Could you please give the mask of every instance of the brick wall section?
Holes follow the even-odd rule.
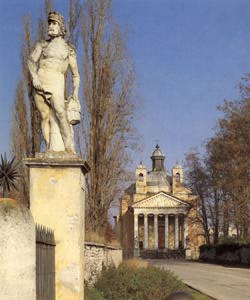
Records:
[[[104,268],[112,266],[118,267],[122,260],[122,249],[101,244],[90,242],[85,242],[85,251],[84,258],[85,262],[84,271],[84,281],[90,285],[93,285],[96,281],[102,270]]]

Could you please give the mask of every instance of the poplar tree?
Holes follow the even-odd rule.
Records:
[[[81,33],[84,51],[83,64],[84,111],[81,132],[81,138],[79,141],[81,151],[90,165],[91,169],[87,179],[87,226],[96,232],[108,223],[108,211],[112,203],[117,200],[123,189],[125,184],[128,180],[129,150],[134,147],[134,134],[133,121],[135,110],[133,90],[134,80],[134,70],[126,50],[125,40],[124,35],[112,16],[112,2],[108,0],[86,0],[83,9],[81,27]]]

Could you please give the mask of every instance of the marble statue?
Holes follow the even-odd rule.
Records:
[[[50,12],[48,16],[48,25],[47,32],[49,39],[47,40],[38,41],[35,46],[28,59],[28,65],[32,80],[33,86],[34,99],[37,107],[41,115],[41,126],[43,135],[46,145],[48,151],[65,151],[70,153],[74,153],[74,146],[73,129],[72,125],[79,123],[80,119],[80,104],[78,96],[80,79],[77,65],[76,52],[73,46],[67,43],[64,38],[66,32],[64,20],[63,16],[57,12]],[[73,95],[65,101],[65,80],[68,69],[72,71],[73,91]]]

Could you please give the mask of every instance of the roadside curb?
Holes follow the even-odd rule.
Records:
[[[185,284],[187,286],[191,289],[200,293],[206,296],[207,296],[212,300],[220,300],[218,299],[213,297],[206,293],[205,293],[199,289],[196,288],[188,284],[183,280],[182,280]]]

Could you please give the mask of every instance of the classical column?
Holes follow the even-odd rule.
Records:
[[[187,220],[187,216],[184,216],[184,238],[183,245],[185,250],[187,246],[186,241],[188,234],[188,227]]]
[[[138,229],[138,214],[135,214],[134,212],[134,256],[139,256],[139,244]]]
[[[148,215],[146,214],[144,214],[144,247],[142,248],[147,249],[148,249]]]
[[[167,213],[165,216],[165,249],[168,249],[169,247],[169,217]]]
[[[176,214],[175,217],[175,249],[178,249],[179,247],[179,223],[178,214]]]
[[[154,247],[156,251],[158,248],[158,214],[154,214]]]

